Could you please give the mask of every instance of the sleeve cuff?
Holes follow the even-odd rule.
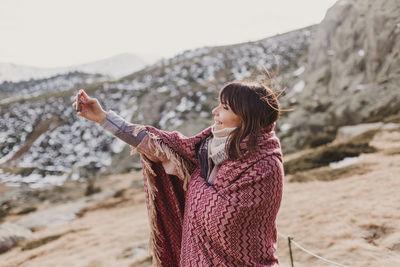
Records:
[[[116,134],[120,131],[125,122],[125,120],[116,114],[114,111],[110,110],[109,112],[108,110],[106,117],[100,124],[101,127],[105,130],[115,135]]]

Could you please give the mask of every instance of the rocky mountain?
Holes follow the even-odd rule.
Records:
[[[76,71],[88,73],[106,75],[115,78],[119,78],[141,69],[146,65],[155,62],[154,58],[147,57],[145,58],[127,53],[123,53],[104,59],[87,63],[65,67],[53,68],[41,68],[30,66],[19,65],[10,63],[0,63],[0,82],[6,81],[13,82],[26,81],[32,79],[39,79],[48,78],[52,76]]]
[[[319,144],[333,139],[339,126],[350,125],[367,122],[390,121],[399,121],[400,103],[400,2],[395,0],[384,1],[340,0],[332,7],[328,11],[323,21],[315,29],[314,37],[309,50],[307,63],[304,72],[300,75],[304,89],[295,95],[296,103],[296,112],[291,112],[286,120],[286,132],[280,136],[287,147],[297,148],[306,146],[310,144]]]
[[[208,126],[212,121],[211,109],[217,104],[218,91],[224,83],[245,78],[265,78],[263,67],[273,71],[279,66],[279,74],[275,80],[275,89],[287,88],[281,99],[282,107],[295,109],[289,112],[283,112],[276,129],[285,153],[308,147],[313,147],[330,142],[335,136],[339,126],[380,121],[399,121],[400,45],[399,3],[395,1],[351,1],[343,0],[337,2],[327,13],[321,24],[252,42],[228,46],[206,47],[184,52],[172,58],[162,60],[137,72],[114,81],[97,81],[84,86],[88,94],[99,99],[105,109],[112,109],[129,121],[141,124],[150,124],[165,130],[177,130],[187,135],[192,135]],[[0,103],[1,120],[0,125],[1,138],[0,153],[2,172],[2,181],[38,184],[82,176],[89,177],[102,173],[120,173],[135,168],[135,158],[129,157],[129,147],[93,123],[77,117],[71,105],[73,97],[77,90],[76,85],[59,91],[55,85],[42,92],[31,89],[31,85],[18,83],[2,84],[0,92],[16,92],[17,88],[23,88],[28,91],[35,91],[37,95]]]

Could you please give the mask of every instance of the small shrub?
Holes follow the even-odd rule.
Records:
[[[4,217],[5,218],[8,215],[10,211],[12,206],[10,201],[5,201],[1,203],[0,204],[0,223]]]
[[[392,115],[388,117],[383,120],[386,123],[400,123],[400,114],[395,114],[393,115]]]
[[[30,250],[41,246],[46,244],[50,242],[58,239],[65,234],[59,234],[57,235],[53,235],[42,238],[41,239],[30,242],[23,247],[22,248],[23,251],[28,250]]]
[[[311,136],[305,143],[307,146],[307,143],[309,147],[313,148],[330,143],[331,142],[335,139],[335,134],[322,133],[320,134],[315,136]]]
[[[82,231],[89,230],[86,228],[81,228],[83,229],[71,230],[67,231],[59,234],[47,236],[33,241],[29,242],[23,246],[21,250],[26,251],[24,250],[29,250],[34,249],[41,246],[56,240],[65,235],[71,233],[76,233]]]
[[[386,236],[389,234],[394,232],[394,228],[393,227],[389,227],[384,225],[380,225],[370,224],[371,225],[366,225],[362,226],[363,229],[367,231],[368,234],[367,235],[363,237],[367,242],[373,245],[378,246],[378,245],[376,242],[377,240]]]
[[[34,212],[38,209],[35,207],[27,207],[21,210],[21,211],[16,214],[18,215],[22,215],[27,214],[33,212]]]
[[[85,195],[86,196],[87,196],[97,193],[101,192],[101,188],[99,187],[97,187],[93,184],[95,183],[89,183],[86,188]]]
[[[382,122],[383,121],[387,123],[388,122],[399,122],[400,120],[400,107],[398,98],[392,98],[391,100],[380,108],[375,110],[369,117],[363,120],[364,123],[378,122]]]
[[[124,193],[126,190],[127,189],[121,189],[117,191],[116,191],[113,196],[115,198],[122,197]]]

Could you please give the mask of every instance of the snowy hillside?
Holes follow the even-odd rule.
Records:
[[[173,58],[160,61],[156,64],[119,80],[96,83],[84,87],[90,96],[97,97],[106,110],[112,109],[128,120],[137,123],[154,125],[162,129],[171,130],[176,129],[190,136],[211,124],[211,111],[216,103],[219,88],[226,82],[251,76],[255,77],[260,76],[264,65],[273,70],[277,59],[282,73],[280,77],[283,87],[299,81],[294,72],[303,65],[312,36],[310,27],[299,30],[254,42],[222,47],[207,47],[185,52]],[[97,125],[77,116],[71,105],[76,87],[58,92],[49,92],[23,101],[0,104],[1,123],[0,128],[2,142],[0,146],[0,164],[3,169],[2,181],[16,183],[23,181],[32,184],[37,184],[79,177],[81,170],[90,168],[96,170],[104,171],[108,169],[126,171],[133,167],[132,158],[121,156],[128,162],[125,167],[123,161],[112,162],[122,153],[126,153],[128,147],[116,138],[106,133]],[[15,88],[21,85],[17,83],[8,85]]]
[[[13,82],[24,81],[32,79],[40,79],[50,77],[59,74],[77,71],[89,73],[96,73],[110,76],[114,78],[119,78],[132,73],[143,68],[148,64],[153,63],[132,54],[124,53],[112,57],[97,61],[84,64],[69,66],[70,67],[50,68],[41,68],[30,66],[26,66],[9,63],[0,63],[0,83],[4,81],[9,81]]]

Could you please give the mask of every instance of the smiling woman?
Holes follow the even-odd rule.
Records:
[[[277,238],[276,219],[282,198],[283,176],[282,155],[279,140],[273,131],[280,112],[277,95],[261,81],[227,83],[220,91],[220,103],[212,112],[216,123],[195,136],[187,138],[178,132],[166,132],[153,127],[128,123],[111,111],[107,112],[103,110],[97,99],[91,98],[83,91],[74,100],[73,107],[81,106],[78,115],[99,123],[105,130],[109,131],[132,146],[132,151],[141,153],[147,202],[151,226],[151,239],[154,261],[157,266],[278,266],[278,260],[275,255]]]
[[[220,103],[217,107],[213,109],[212,113],[215,117],[214,118],[215,123],[214,128],[216,130],[221,130],[225,128],[233,128],[237,127],[241,124],[241,120],[240,117],[233,112],[228,103]]]

